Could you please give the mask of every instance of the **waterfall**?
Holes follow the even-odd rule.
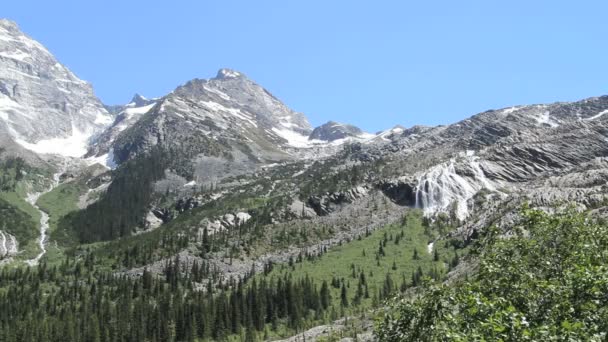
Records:
[[[415,207],[423,209],[425,216],[431,216],[440,212],[447,212],[452,205],[456,205],[455,212],[457,219],[464,220],[468,215],[468,202],[477,192],[483,188],[491,190],[496,190],[491,180],[487,179],[476,157],[469,155],[463,160],[463,167],[470,169],[473,176],[463,175],[459,175],[456,171],[454,160],[437,165],[425,172],[419,175],[416,188],[415,201]]]

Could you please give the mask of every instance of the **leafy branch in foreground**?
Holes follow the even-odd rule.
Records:
[[[388,310],[383,319],[377,326],[376,333],[380,341],[491,341],[604,340],[608,331],[608,226],[602,222],[593,221],[585,215],[573,211],[552,215],[536,210],[524,208],[522,224],[511,231],[507,236],[501,235],[495,230],[490,230],[482,242],[479,254],[479,270],[472,279],[453,285],[434,285],[414,299],[405,299]]]

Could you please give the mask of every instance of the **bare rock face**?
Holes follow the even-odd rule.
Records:
[[[330,121],[320,126],[315,128],[309,136],[309,140],[333,141],[350,137],[359,137],[365,134],[362,130],[357,127],[352,125],[339,123],[334,121]]]
[[[312,196],[309,198],[307,203],[309,207],[313,209],[318,216],[326,216],[341,206],[351,203],[360,198],[365,196],[368,192],[368,189],[362,186],[360,186],[349,190],[326,194],[321,196]]]
[[[200,234],[203,234],[203,230],[206,228],[209,234],[214,234],[220,231],[232,229],[239,226],[243,225],[249,221],[252,217],[249,213],[243,212],[238,212],[236,213],[227,213],[222,216],[216,218],[211,220],[206,218],[200,222]]]
[[[412,206],[412,207],[416,205],[416,185],[411,182],[406,181],[399,179],[395,180],[385,180],[381,182],[378,186],[383,192],[389,198],[399,205]]]
[[[58,62],[52,54],[41,44],[21,32],[15,23],[2,19],[0,23],[0,128],[23,146],[36,152],[66,154],[74,156],[82,155],[89,139],[112,121],[111,117],[93,93],[91,85],[79,79],[69,70]]]

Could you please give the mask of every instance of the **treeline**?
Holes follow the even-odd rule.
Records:
[[[137,278],[95,271],[96,260],[90,255],[80,261],[65,260],[60,266],[49,267],[44,264],[37,268],[1,269],[0,277],[0,342],[25,341],[170,341],[223,340],[232,335],[241,335],[246,341],[255,341],[263,338],[265,330],[286,326],[293,329],[301,329],[307,320],[321,317],[331,304],[326,282],[320,286],[306,276],[299,279],[289,276],[258,280],[254,279],[247,283],[232,280],[218,286],[208,285],[201,288],[195,286],[202,275],[210,270],[197,266],[186,270],[177,270],[170,263],[165,270],[164,277],[156,277],[147,271]]]
[[[73,229],[81,242],[87,243],[114,239],[131,234],[135,228],[144,226],[146,214],[153,197],[153,183],[164,176],[164,172],[171,162],[170,153],[159,149],[154,149],[149,154],[138,157],[125,163],[117,170],[107,191],[100,200],[92,204],[83,210],[72,213],[61,219],[60,226],[64,229]]]

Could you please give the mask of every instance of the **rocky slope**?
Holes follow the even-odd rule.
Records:
[[[148,105],[143,107],[147,112],[142,118],[118,134],[111,133],[128,126],[117,120],[114,127],[101,136],[116,136],[112,143],[98,151],[97,155],[111,149],[117,162],[120,163],[152,149],[157,148],[174,151],[180,158],[180,167],[191,170],[182,176],[203,182],[209,182],[219,177],[237,175],[255,170],[258,165],[296,159],[291,149],[308,146],[307,138],[312,129],[306,118],[302,114],[292,111],[266,90],[249,79],[241,73],[226,69],[221,69],[215,78],[207,80],[194,79],[179,87],[165,97],[161,98],[155,106]]]
[[[316,140],[327,141],[331,142],[337,140],[348,138],[359,138],[364,139],[372,136],[373,135],[367,134],[357,127],[352,125],[339,123],[333,121],[329,121],[321,126],[315,128],[309,136],[309,140]]]
[[[72,156],[82,156],[86,150],[88,139],[113,120],[101,103],[94,95],[91,85],[79,79],[68,69],[59,63],[51,53],[42,45],[21,32],[14,22],[3,19],[0,22],[0,129],[21,145],[38,153],[54,153]]]

